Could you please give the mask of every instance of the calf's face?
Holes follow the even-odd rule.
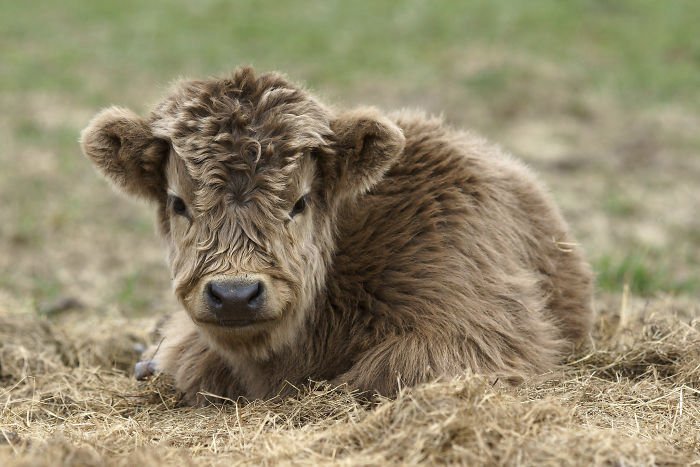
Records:
[[[230,78],[181,82],[146,120],[125,109],[112,107],[96,115],[81,136],[83,151],[98,169],[123,192],[154,202],[158,206],[159,229],[166,242],[175,293],[194,322],[223,350],[247,348],[259,355],[292,341],[305,319],[315,312],[314,301],[322,289],[334,249],[334,223],[341,206],[347,206],[378,182],[403,150],[404,138],[397,126],[371,108],[339,114],[330,110],[276,73],[257,76],[249,67],[235,72]]]

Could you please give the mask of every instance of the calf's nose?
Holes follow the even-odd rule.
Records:
[[[217,280],[207,283],[205,294],[207,304],[210,310],[220,321],[231,321],[233,325],[237,322],[245,324],[256,319],[258,313],[264,304],[265,289],[262,281],[228,280]]]

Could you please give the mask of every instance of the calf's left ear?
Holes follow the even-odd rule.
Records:
[[[376,109],[372,108],[362,108],[340,114],[331,123],[331,129],[335,134],[337,159],[336,167],[338,190],[346,194],[355,195],[366,192],[382,179],[384,175],[397,160],[403,151],[405,144],[405,140],[402,130],[393,122]]]
[[[98,113],[81,133],[81,146],[84,153],[101,173],[107,177],[119,189],[128,194],[154,201],[162,200],[166,195],[166,186],[164,166],[169,150],[168,143],[161,139],[154,137],[149,122],[127,109],[118,107],[110,107]]]

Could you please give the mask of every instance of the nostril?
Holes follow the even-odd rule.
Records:
[[[207,293],[209,300],[215,305],[220,307],[223,303],[223,298],[220,292],[216,290],[215,284],[209,283],[207,286]]]
[[[256,301],[263,295],[264,291],[264,286],[262,282],[258,281],[255,285],[255,286],[252,290],[250,295],[248,299],[248,304],[251,305],[256,305]]]

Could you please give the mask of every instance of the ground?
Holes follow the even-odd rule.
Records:
[[[76,2],[47,4],[30,0],[1,6],[0,142],[0,465],[125,464],[300,463],[362,464],[432,462],[535,464],[683,464],[700,461],[700,326],[700,220],[696,213],[700,201],[700,42],[696,40],[697,2],[617,1],[455,2],[361,2],[309,1],[294,5],[277,2]],[[203,409],[180,408],[166,380],[137,384],[128,372],[157,317],[175,308],[161,246],[154,234],[151,208],[117,197],[80,154],[76,136],[95,111],[109,104],[127,105],[144,114],[173,78],[220,73],[247,62],[262,70],[281,69],[339,105],[374,104],[386,109],[418,107],[443,115],[451,124],[476,130],[523,158],[546,181],[596,270],[598,319],[590,350],[573,356],[562,370],[514,388],[473,377],[427,385],[403,393],[397,400],[363,404],[341,390],[326,387],[302,388],[299,397],[283,401],[225,404]]]

